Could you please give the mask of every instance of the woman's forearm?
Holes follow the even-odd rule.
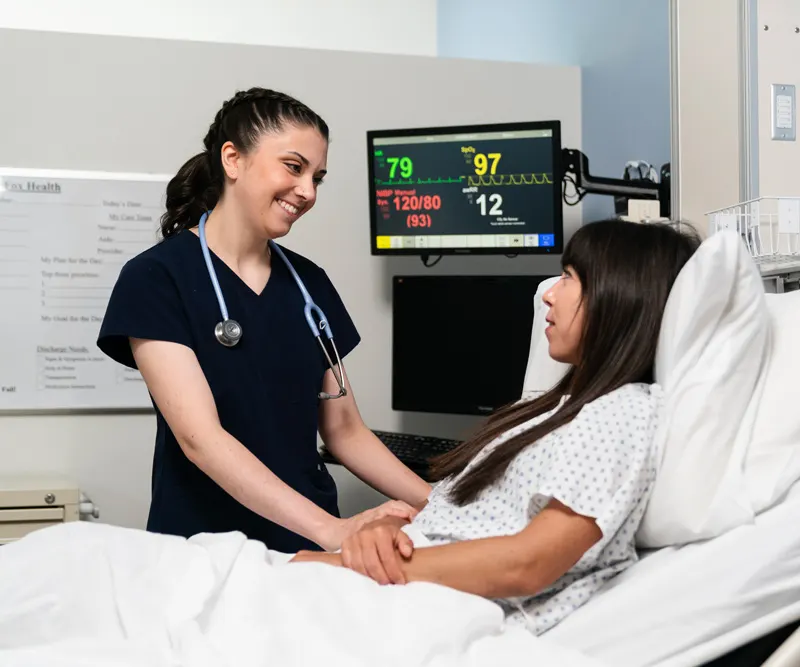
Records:
[[[326,440],[326,445],[331,454],[343,465],[361,480],[390,498],[401,500],[417,508],[424,506],[431,491],[431,486],[397,459],[379,439],[365,426],[360,425],[349,432],[343,432]]]
[[[274,474],[240,442],[222,427],[212,392],[194,352],[187,347],[172,342],[131,338],[131,347],[136,363],[156,404],[187,458],[232,497],[253,512],[326,548],[339,546],[328,538],[330,532],[335,533],[341,522],[292,489]],[[293,443],[278,443],[285,446]]]
[[[555,582],[563,572],[535,558],[526,547],[525,541],[515,536],[482,539],[415,549],[410,559],[405,560],[402,566],[408,583],[416,581],[435,583],[464,592],[492,599],[533,595],[543,590]],[[294,557],[293,562],[319,562],[341,567],[343,563],[339,553],[322,554],[303,552]]]
[[[465,541],[440,546],[416,549],[406,565],[406,581],[429,581],[492,599],[534,595],[550,587],[576,564],[589,549],[601,539],[602,533],[594,518],[578,514],[554,498],[531,521],[521,532],[512,535]]]
[[[333,548],[332,536],[337,519],[287,485],[235,438],[220,427],[189,440],[178,438],[183,450],[191,461],[238,502],[257,514],[298,534],[325,548]]]
[[[415,549],[410,559],[405,563],[404,570],[407,581],[424,581],[438,584],[491,599],[533,595],[548,587],[560,576],[561,572],[548,571],[547,565],[532,552],[528,543],[515,535],[459,542],[445,545]]]
[[[578,514],[554,498],[531,521],[521,532],[512,535],[470,540],[437,546],[416,548],[410,557],[402,560],[403,580],[407,582],[424,581],[438,584],[491,599],[528,596],[537,594],[551,586],[577,563],[603,536],[595,518]],[[336,565],[343,565],[339,554],[326,554],[324,559],[318,559],[312,554],[302,554],[298,560],[316,560]],[[378,543],[372,540],[372,548]]]

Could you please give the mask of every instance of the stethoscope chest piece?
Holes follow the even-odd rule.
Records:
[[[233,347],[242,339],[242,329],[239,323],[232,319],[226,319],[216,324],[214,333],[217,339],[221,344],[227,347]]]
[[[336,399],[347,395],[344,367],[335,344],[331,327],[323,311],[314,302],[300,277],[285,254],[278,245],[270,242],[270,246],[280,257],[292,276],[305,302],[304,313],[309,328],[313,335],[317,339],[328,364],[336,379],[339,390],[336,394],[321,392],[317,395],[323,400]],[[199,236],[205,262],[218,302],[223,319],[215,325],[215,336],[220,343],[227,347],[234,347],[242,338],[242,327],[238,322],[228,317],[228,310],[215,272],[205,236],[205,224],[209,214],[205,212],[199,220]],[[323,333],[329,341],[334,353],[335,359],[331,358],[322,340]],[[314,315],[318,317],[319,323],[315,322]]]

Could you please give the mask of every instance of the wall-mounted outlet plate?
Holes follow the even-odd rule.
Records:
[[[771,84],[771,136],[772,140],[795,141],[796,137],[796,103],[795,86],[790,84]]]

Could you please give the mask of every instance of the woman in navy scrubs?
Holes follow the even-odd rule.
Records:
[[[292,269],[326,317],[341,359],[359,344],[359,334],[326,272],[309,260],[275,244],[314,205],[327,163],[328,127],[318,115],[297,100],[274,91],[257,88],[240,92],[222,106],[204,139],[205,150],[186,162],[168,186],[161,242],[130,260],[123,268],[111,296],[97,344],[110,357],[141,372],[156,407],[157,425],[148,531],[186,536],[199,533],[237,530],[275,550],[290,553],[305,549],[338,550],[343,539],[367,523],[390,514],[409,518],[425,503],[431,487],[396,459],[363,423],[351,390],[322,327],[322,338],[333,361],[330,365],[304,314],[304,298]],[[336,487],[316,449],[318,431],[331,452],[358,477],[394,500],[346,520],[339,517]],[[228,321],[222,332],[219,326],[226,306]]]

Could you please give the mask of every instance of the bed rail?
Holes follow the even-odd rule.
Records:
[[[800,666],[800,627],[789,636],[761,667],[796,667]]]

